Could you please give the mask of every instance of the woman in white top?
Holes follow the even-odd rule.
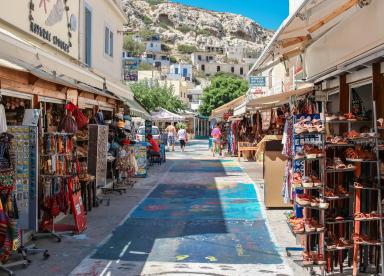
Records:
[[[184,128],[180,128],[178,131],[177,135],[179,142],[180,140],[181,151],[184,152],[185,150],[186,143],[188,142],[188,135],[185,129]]]

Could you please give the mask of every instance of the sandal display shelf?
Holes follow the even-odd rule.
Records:
[[[304,232],[300,233],[295,233],[293,228],[291,224],[290,224],[288,220],[286,222],[292,234],[292,235],[297,236],[314,235],[324,233],[325,230],[317,231],[312,231],[308,232],[304,230]]]
[[[374,190],[376,191],[380,189],[381,189],[382,191],[383,187],[370,187],[364,186],[362,187],[350,186],[351,189],[362,190]]]
[[[345,250],[349,250],[353,249],[353,243],[351,246],[347,246],[342,248],[335,248],[329,249],[331,248],[325,248],[325,251],[329,252],[333,252]]]
[[[298,216],[302,211],[302,216],[305,221],[314,217],[318,224],[324,227],[323,231],[304,232],[299,234],[295,234],[291,225],[287,222],[291,231],[296,237],[299,236],[302,240],[303,260],[294,260],[295,263],[302,267],[309,268],[313,273],[312,268],[320,266],[322,275],[324,275],[325,258],[324,257],[324,235],[326,228],[324,221],[325,208],[321,208],[318,206],[302,205],[296,201],[297,194],[304,194],[310,197],[316,198],[317,201],[324,202],[322,195],[325,187],[324,183],[325,173],[325,134],[323,130],[324,123],[320,119],[320,114],[315,114],[311,116],[307,115],[302,115],[307,119],[311,121],[305,122],[311,124],[316,121],[322,131],[315,131],[303,133],[296,133],[296,126],[301,116],[293,116],[294,129],[293,132],[293,152],[295,157],[293,159],[294,173],[300,173],[302,178],[307,177],[317,179],[320,183],[308,188],[308,182],[304,188],[302,184],[292,185],[295,192],[295,211]],[[302,151],[301,155],[310,155],[317,156],[311,158],[305,157],[296,157]],[[316,263],[319,255],[321,264]],[[296,249],[286,248],[287,252],[289,256],[288,250],[298,250]],[[309,148],[308,151],[304,148]]]
[[[376,160],[367,160],[355,162],[360,166],[369,166],[371,171],[376,170],[376,183],[374,183],[375,187],[354,187],[355,198],[354,203],[354,212],[355,214],[367,212],[369,216],[369,211],[362,212],[362,209],[370,209],[368,198],[374,198],[375,194],[377,195],[377,208],[372,209],[378,217],[368,218],[354,218],[354,236],[353,261],[353,275],[357,275],[360,271],[361,267],[365,268],[370,265],[366,263],[369,259],[372,264],[372,255],[377,258],[375,262],[377,273],[384,276],[383,266],[384,262],[383,223],[382,196],[381,192],[382,188],[380,170],[380,152],[377,150],[372,150],[375,154]],[[376,123],[373,124],[375,136],[371,137],[350,140],[357,144],[369,143],[369,144],[373,145],[373,149],[378,149],[380,138],[378,132],[378,128]],[[375,100],[373,103],[373,122],[377,122],[376,105]],[[372,239],[372,235],[375,235],[375,240],[364,240],[362,237],[365,231],[369,237],[368,239]],[[365,265],[361,265],[363,259]],[[378,261],[379,256],[380,254],[380,261]]]
[[[347,223],[354,223],[354,220],[352,219],[348,219],[340,220],[330,221],[326,219],[325,224],[328,225],[346,224]]]
[[[336,147],[352,147],[355,145],[352,143],[339,143],[341,144],[333,143],[327,143],[325,144],[327,148]]]
[[[325,264],[304,264],[304,261],[302,260],[293,260],[294,263],[299,266],[305,268],[311,268],[320,267],[324,267],[327,265]]]
[[[337,169],[326,169],[326,172],[329,173],[338,173],[353,172],[356,170],[356,167],[351,167],[353,168]]]
[[[301,189],[306,190],[304,189],[313,190],[320,190],[324,188],[324,184],[323,184],[319,186],[308,187],[304,187],[303,184],[292,184],[293,188],[297,189]]]
[[[324,223],[326,226],[326,236],[328,236],[324,244],[325,258],[327,261],[326,273],[334,273],[336,268],[339,267],[339,272],[342,274],[347,267],[351,265],[350,260],[346,265],[343,259],[348,257],[344,254],[349,254],[349,259],[352,259],[353,254],[353,250],[355,246],[353,241],[350,236],[354,231],[354,227],[355,221],[349,207],[354,203],[354,198],[353,178],[353,174],[359,164],[347,159],[341,158],[340,153],[344,152],[346,148],[355,148],[357,144],[371,143],[375,137],[360,137],[356,139],[349,139],[341,138],[342,143],[336,143],[326,142],[325,147],[326,159],[330,159],[332,167],[326,167],[325,186],[330,188],[335,195],[329,196],[323,194],[323,198],[330,203],[329,208],[324,212],[329,213],[334,212],[343,214],[344,219],[336,220],[335,214],[330,216],[325,216]],[[325,120],[325,124],[347,124],[350,132],[352,124],[365,123],[368,121],[361,121],[335,120],[329,121]],[[342,239],[347,240],[349,244],[345,246],[337,245]],[[330,244],[326,243],[329,238],[333,242]],[[346,210],[347,214],[343,213],[340,208]],[[341,190],[344,190],[340,195],[336,194]],[[328,134],[335,135],[335,133],[326,133]]]
[[[353,196],[349,195],[344,195],[342,196],[333,197],[323,196],[323,197],[325,200],[330,201],[335,201],[340,200],[349,199]]]

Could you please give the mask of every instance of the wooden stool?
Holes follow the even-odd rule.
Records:
[[[247,142],[238,142],[238,162],[240,162],[240,160],[242,152],[251,151],[257,151],[257,146],[253,146],[251,143]]]

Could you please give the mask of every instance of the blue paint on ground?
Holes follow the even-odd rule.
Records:
[[[255,190],[253,184],[235,183],[231,183],[227,184],[223,183],[224,184],[218,184],[198,185],[194,184],[186,185],[173,185],[161,184],[148,196],[151,198],[189,198],[193,199],[198,198],[227,198],[248,198],[255,199],[257,198]]]
[[[200,219],[223,220],[221,219],[236,220],[254,220],[263,219],[257,199],[239,199],[201,198],[197,199],[189,198],[164,199],[148,198],[133,212],[132,217],[135,218],[144,218],[153,219],[157,218],[166,219],[196,220]]]
[[[194,263],[211,263],[208,256],[216,257],[215,263],[228,264],[279,264],[283,263],[272,241],[253,185],[235,182],[216,184],[209,184],[212,179],[203,174],[207,181],[206,185],[197,184],[177,185],[161,184],[138,206],[127,220],[113,232],[112,237],[98,249],[92,258],[97,259],[131,261],[177,262],[177,256],[189,256],[178,261]],[[171,172],[193,172],[197,174],[203,171],[216,172],[226,172],[228,169],[241,172],[241,167],[234,166],[232,161],[219,160],[209,161],[198,160],[176,166],[176,170]],[[129,243],[129,249],[121,255],[124,248]]]

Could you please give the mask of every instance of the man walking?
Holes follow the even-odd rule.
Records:
[[[185,150],[186,143],[188,142],[188,136],[187,132],[184,127],[185,126],[181,125],[179,130],[178,131],[177,136],[180,143],[181,151],[184,152]]]
[[[174,151],[176,137],[177,133],[176,134],[176,129],[173,123],[171,123],[165,130],[167,134],[167,140],[168,148],[172,146],[172,151]]]

